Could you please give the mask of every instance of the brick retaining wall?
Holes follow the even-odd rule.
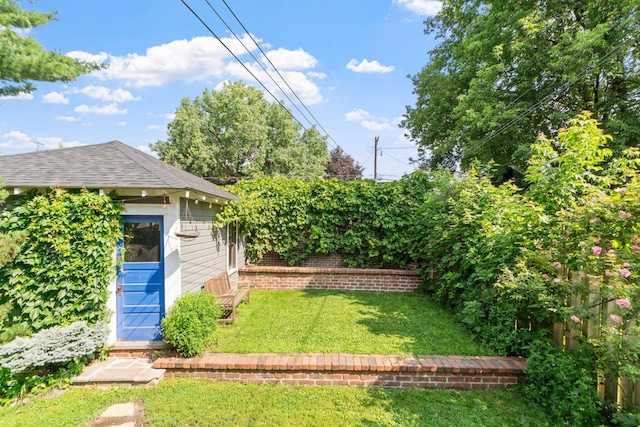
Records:
[[[376,386],[391,388],[428,388],[435,387],[455,389],[492,389],[505,388],[516,385],[526,365],[523,358],[473,356],[356,355],[346,354],[268,354],[214,354],[196,358],[183,359],[174,357],[157,359],[152,367],[166,370],[165,376],[203,378],[219,381],[250,383],[276,383],[293,385]]]
[[[389,292],[406,292],[416,290],[421,282],[421,278],[415,271],[403,270],[379,269],[333,268],[264,266],[246,265],[239,270],[239,282],[244,285],[250,285],[252,289],[275,290],[339,290]]]

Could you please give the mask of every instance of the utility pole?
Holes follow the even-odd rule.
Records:
[[[379,138],[377,135],[374,140],[374,183],[378,182],[377,181],[377,166],[378,146]]]
[[[32,141],[34,140],[30,141],[36,145],[36,151],[40,151],[40,147],[44,145],[44,144],[38,141]]]

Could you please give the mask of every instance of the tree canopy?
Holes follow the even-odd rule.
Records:
[[[355,161],[353,157],[343,151],[341,147],[338,146],[330,151],[330,159],[326,166],[326,179],[337,178],[345,180],[357,180],[362,178],[364,167]]]
[[[49,82],[62,81],[67,82],[72,81],[80,75],[101,67],[94,63],[81,61],[68,57],[54,51],[47,51],[32,37],[22,35],[20,30],[25,30],[44,25],[55,19],[55,13],[45,13],[37,11],[21,9],[16,0],[0,0],[0,97],[32,92],[35,88],[32,81],[44,81]]]
[[[277,103],[270,103],[264,99],[263,92],[242,82],[226,83],[220,91],[205,90],[203,95],[191,100],[185,97],[177,109],[175,118],[168,126],[168,140],[152,144],[151,148],[164,161],[191,173],[223,183],[243,178],[269,177],[285,177],[307,179],[324,176],[328,156],[326,140],[314,127],[303,130],[301,125],[294,120],[290,112]]]
[[[428,62],[420,72],[412,77],[417,100],[415,106],[408,106],[403,126],[419,147],[419,162],[428,167],[467,168],[474,159],[496,161],[498,179],[520,178],[524,175],[532,141],[539,135],[556,135],[569,119],[584,110],[592,111],[595,119],[603,123],[604,130],[615,138],[614,152],[635,144],[640,136],[640,49],[640,13],[637,0],[570,2],[555,0],[539,0],[528,2],[514,2],[506,0],[444,0],[441,12],[425,21],[427,33],[436,35],[441,41],[429,54]]]

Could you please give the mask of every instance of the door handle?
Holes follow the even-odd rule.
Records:
[[[122,285],[118,285],[117,288],[117,294],[118,296],[122,296]]]

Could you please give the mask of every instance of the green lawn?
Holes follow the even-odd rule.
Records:
[[[395,293],[316,291],[251,291],[251,303],[240,305],[236,325],[223,325],[217,333],[217,341],[209,351],[234,353],[289,352],[337,352],[361,354],[427,354],[450,355],[493,355],[491,351],[473,342],[463,326],[449,313],[420,293]]]
[[[153,388],[120,388],[114,389],[74,388],[53,399],[38,398],[30,403],[10,408],[0,408],[0,425],[5,427],[16,426],[78,426],[98,417],[109,405],[137,400],[143,401],[147,426],[380,426],[553,426],[549,416],[536,406],[519,398],[516,390],[480,391],[421,390],[417,389],[396,390],[375,388],[283,386],[279,385],[247,385],[231,383],[215,383],[204,380],[166,378]]]

